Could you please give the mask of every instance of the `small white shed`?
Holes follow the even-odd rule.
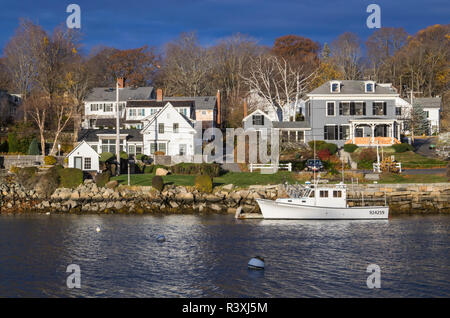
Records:
[[[80,169],[84,171],[93,171],[100,172],[99,167],[99,159],[100,155],[85,141],[83,140],[66,156],[68,159],[68,168],[76,168]]]

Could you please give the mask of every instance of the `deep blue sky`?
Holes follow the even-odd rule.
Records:
[[[122,48],[132,48],[144,45],[157,46],[175,38],[182,32],[197,31],[201,43],[205,45],[213,44],[217,39],[238,32],[250,35],[266,45],[271,45],[279,35],[294,34],[305,36],[321,43],[330,42],[337,36],[346,31],[355,32],[364,39],[374,31],[366,28],[366,20],[369,14],[365,12],[368,4],[375,3],[381,6],[381,16],[382,26],[404,27],[406,31],[412,34],[429,25],[450,23],[450,6],[448,0],[282,0],[104,0],[1,0],[0,9],[0,49],[2,49],[17,28],[19,17],[31,18],[49,31],[59,24],[64,24],[69,14],[65,12],[68,4],[75,3],[81,6],[83,42],[88,50],[97,45],[104,45]]]

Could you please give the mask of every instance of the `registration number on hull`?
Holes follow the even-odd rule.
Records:
[[[384,215],[385,213],[385,211],[383,210],[369,210],[369,214],[372,215]]]

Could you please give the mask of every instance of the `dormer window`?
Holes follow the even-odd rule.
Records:
[[[332,93],[339,93],[340,91],[340,82],[331,82],[330,84],[330,88]]]
[[[375,83],[373,82],[366,82],[365,85],[365,92],[368,93],[373,93],[375,90]]]

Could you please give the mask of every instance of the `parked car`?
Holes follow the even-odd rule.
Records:
[[[306,163],[306,170],[311,171],[322,171],[323,169],[323,165],[320,159],[308,159]]]

